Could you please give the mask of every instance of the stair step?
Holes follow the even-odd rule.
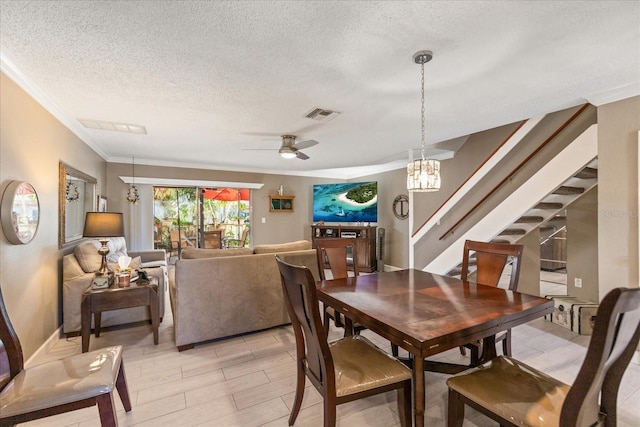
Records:
[[[505,229],[499,234],[502,235],[522,235],[526,234],[526,230],[522,229]]]
[[[563,205],[562,203],[554,202],[541,202],[534,206],[534,209],[542,209],[553,210],[562,209]]]
[[[540,227],[540,229],[541,232],[554,231],[556,230],[556,227],[552,226],[544,226]]]
[[[541,216],[523,216],[516,220],[516,223],[539,223],[543,221],[545,219]]]
[[[586,167],[580,171],[576,174],[573,176],[580,179],[596,179],[598,176],[598,170],[595,168]]]
[[[553,190],[553,194],[560,195],[573,195],[580,194],[584,193],[584,188],[579,187],[561,186],[554,191]]]
[[[511,242],[509,240],[501,239],[494,239],[490,241],[493,243],[506,244],[510,244]]]

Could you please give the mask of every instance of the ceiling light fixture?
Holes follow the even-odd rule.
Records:
[[[132,156],[132,182],[129,186],[126,198],[131,204],[138,204],[139,198],[139,192],[136,186],[135,185],[135,157]]]
[[[424,64],[430,61],[433,57],[433,52],[426,50],[415,53],[413,57],[414,62],[421,65],[421,156],[420,160],[414,160],[408,163],[407,168],[407,190],[413,192],[426,192],[439,191],[441,182],[440,177],[440,161],[432,159],[425,159],[425,121],[424,80]]]

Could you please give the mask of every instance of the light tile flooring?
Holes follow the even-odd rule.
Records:
[[[124,361],[133,410],[125,414],[118,396],[116,400],[120,425],[129,426],[266,426],[275,427],[286,426],[295,390],[294,339],[290,327],[286,326],[231,339],[198,345],[193,349],[179,353],[174,346],[171,315],[169,311],[161,324],[159,345],[153,345],[150,325],[145,325],[104,332],[100,338],[91,337],[91,349],[117,344],[125,346]],[[513,348],[515,357],[568,383],[572,383],[583,359],[589,339],[540,319],[513,329]],[[399,426],[394,392],[345,404],[338,407],[338,426]],[[640,358],[637,354],[624,376],[619,395],[618,426],[640,426]],[[446,426],[446,375],[426,373],[426,426]],[[96,406],[28,423],[23,426],[100,426]],[[307,380],[304,403],[295,426],[322,426],[322,400]],[[81,339],[75,338],[58,340],[43,357],[30,361],[29,365],[80,353]],[[498,424],[468,408],[464,426],[494,426]],[[465,361],[455,348],[440,355],[438,359],[454,362]],[[363,331],[365,335],[386,351],[391,351],[388,342],[369,331]],[[339,339],[342,330],[331,330],[330,339]]]

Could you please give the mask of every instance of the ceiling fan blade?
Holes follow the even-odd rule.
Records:
[[[242,148],[243,151],[278,151],[278,148]]]
[[[302,141],[298,143],[294,144],[293,148],[294,147],[297,149],[302,149],[309,148],[318,144],[319,144],[319,142],[314,140],[305,140],[307,141]]]
[[[296,156],[298,159],[305,160],[309,159],[310,157],[303,153],[299,151],[296,154]]]

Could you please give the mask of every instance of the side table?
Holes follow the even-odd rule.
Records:
[[[142,306],[149,306],[152,323],[154,344],[158,345],[158,330],[159,324],[158,301],[158,278],[150,276],[148,282],[132,282],[129,287],[119,288],[116,284],[104,289],[94,289],[90,288],[84,291],[81,308],[81,319],[82,353],[89,351],[89,346],[91,323],[91,314],[94,314],[95,337],[100,337],[101,312],[112,310]]]

